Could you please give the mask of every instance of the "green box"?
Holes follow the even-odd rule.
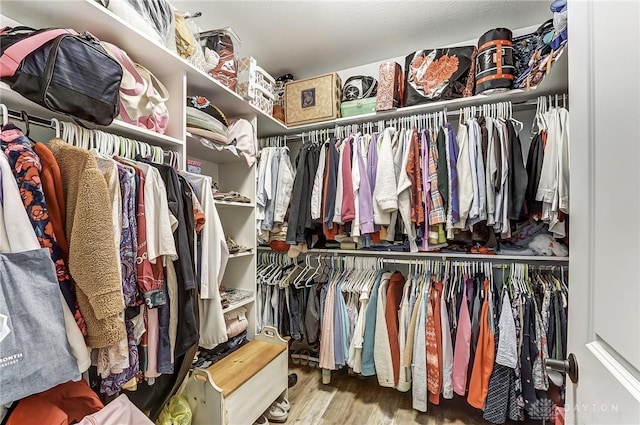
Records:
[[[369,97],[371,98],[359,99],[355,100],[342,102],[340,107],[341,111],[341,117],[347,117],[354,116],[376,112],[376,97]]]

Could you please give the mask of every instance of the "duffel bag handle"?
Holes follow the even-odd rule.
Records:
[[[0,77],[12,77],[19,67],[23,59],[35,50],[50,41],[62,35],[68,34],[77,35],[75,30],[58,28],[42,32],[26,38],[14,44],[10,47],[6,49],[0,58]],[[15,27],[12,31],[20,29],[31,29],[27,27]]]

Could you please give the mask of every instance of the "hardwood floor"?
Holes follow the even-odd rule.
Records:
[[[446,400],[439,406],[429,405],[427,414],[412,409],[411,391],[402,393],[394,389],[379,387],[376,376],[367,378],[351,376],[345,371],[332,372],[331,383],[327,385],[322,384],[320,370],[304,366],[291,366],[290,371],[298,374],[298,383],[288,391],[291,410],[286,424],[311,425],[403,425],[412,424],[435,425],[489,425],[482,417],[482,412],[467,405],[464,399],[457,397],[453,400]]]

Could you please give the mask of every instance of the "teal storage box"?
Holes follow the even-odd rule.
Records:
[[[350,101],[346,101],[341,103],[341,117],[347,117],[354,116],[376,112],[376,97],[368,97],[370,98],[361,99]]]

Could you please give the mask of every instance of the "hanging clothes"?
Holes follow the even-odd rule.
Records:
[[[222,282],[229,256],[229,252],[221,220],[218,214],[211,189],[212,183],[211,177],[182,172],[179,175],[192,185],[195,195],[203,209],[204,219],[204,225],[201,231],[199,249],[197,253],[197,262],[200,266],[199,292],[200,296],[199,305],[199,320],[200,346],[206,349],[211,349],[218,344],[228,340],[224,322],[219,288]]]
[[[110,214],[103,213],[111,210],[109,193],[106,182],[98,169],[95,158],[87,151],[70,146],[61,140],[52,140],[48,145],[60,167],[64,191],[67,203],[67,212],[66,231],[70,247],[74,247],[69,257],[69,270],[76,284],[79,306],[87,325],[87,346],[99,348],[116,343],[126,337],[124,322],[118,317],[124,310],[124,302],[122,296],[122,287],[111,218]]]
[[[489,322],[494,319],[489,315],[489,305],[494,301],[490,298],[492,289],[488,279],[485,279],[483,283],[483,294],[482,313],[480,319],[480,330],[469,386],[467,400],[470,405],[476,408],[480,409],[484,408],[489,386],[489,382],[493,369],[495,357],[495,338]]]

